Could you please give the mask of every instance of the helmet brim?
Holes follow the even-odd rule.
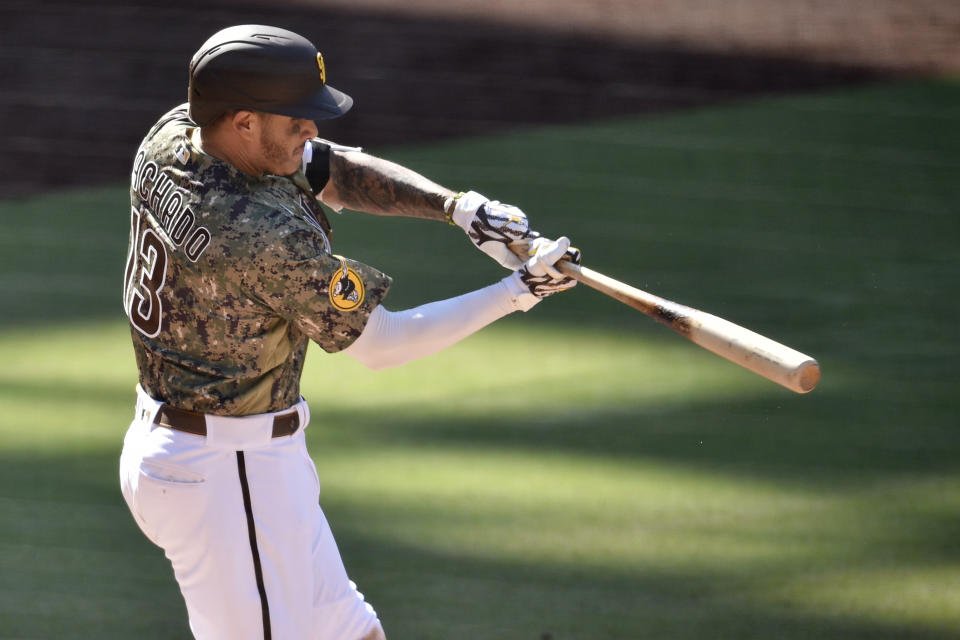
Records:
[[[198,112],[194,104],[189,104],[189,115],[198,125],[203,126],[212,122],[221,114],[234,109],[258,111],[291,117],[319,121],[334,119],[347,113],[353,107],[353,99],[348,95],[326,84],[322,89],[318,91],[308,100],[292,105],[263,103],[253,106],[246,104],[224,103],[206,103],[204,112]]]
[[[325,120],[340,117],[349,111],[353,105],[353,99],[348,95],[326,84],[322,89],[318,91],[307,101],[301,104],[280,107],[275,110],[268,108],[264,110],[292,117],[314,120]]]

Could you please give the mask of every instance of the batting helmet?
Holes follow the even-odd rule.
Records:
[[[345,113],[352,107],[353,99],[326,84],[326,72],[322,56],[310,41],[296,33],[275,27],[256,25],[238,25],[221,30],[206,41],[191,59],[188,95],[190,117],[200,126],[208,124],[230,109],[247,109],[313,120],[332,119]]]

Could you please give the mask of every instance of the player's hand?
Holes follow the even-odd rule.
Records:
[[[576,280],[559,272],[554,265],[561,260],[567,260],[579,265],[581,261],[581,255],[579,250],[570,246],[570,240],[566,237],[561,237],[554,241],[543,237],[539,237],[532,241],[529,252],[530,257],[520,268],[517,272],[518,277],[531,293],[540,299],[571,288],[577,284]]]
[[[450,220],[465,231],[473,244],[500,264],[508,269],[517,270],[524,264],[525,258],[530,252],[531,244],[540,234],[531,230],[526,216],[520,208],[491,200],[476,192],[470,191],[448,199],[445,209]]]

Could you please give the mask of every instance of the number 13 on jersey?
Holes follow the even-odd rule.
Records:
[[[123,301],[124,310],[133,326],[141,333],[148,337],[158,336],[162,326],[162,303],[159,293],[163,289],[167,273],[168,257],[165,244],[153,229],[141,224],[141,213],[135,208],[131,208],[131,230],[129,250],[124,278]]]

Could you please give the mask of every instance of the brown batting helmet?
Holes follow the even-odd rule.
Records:
[[[191,60],[188,96],[190,117],[201,126],[210,123],[231,109],[247,109],[313,120],[332,119],[344,114],[351,108],[353,101],[349,96],[327,85],[323,57],[309,40],[293,32],[281,28],[258,25],[238,25],[221,30],[206,41]]]

